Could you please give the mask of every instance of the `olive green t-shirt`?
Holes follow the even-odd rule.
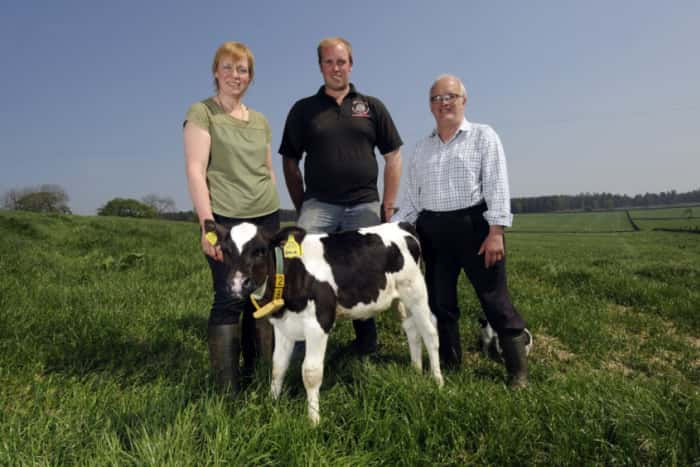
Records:
[[[271,131],[266,118],[260,113],[249,108],[249,121],[239,120],[225,113],[211,97],[192,105],[185,116],[187,120],[209,132],[211,139],[211,147],[207,173],[207,179],[213,212],[227,217],[242,218],[252,218],[269,214],[279,209],[279,198],[269,170],[266,164],[267,156],[267,146],[271,141]]]

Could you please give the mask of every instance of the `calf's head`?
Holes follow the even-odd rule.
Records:
[[[241,223],[229,229],[219,225],[216,226],[218,242],[223,254],[223,267],[225,271],[226,283],[226,290],[232,298],[247,299],[252,292],[264,284],[271,267],[269,251],[269,240],[261,229],[251,223]]]

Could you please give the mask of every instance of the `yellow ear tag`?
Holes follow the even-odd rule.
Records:
[[[285,303],[283,299],[275,299],[270,302],[253,313],[254,318],[258,319],[278,311],[283,307]]]
[[[302,253],[301,245],[298,243],[296,241],[292,234],[289,234],[287,241],[283,249],[283,254],[284,258],[296,258],[301,257]]]
[[[205,237],[208,242],[213,246],[215,246],[216,245],[218,241],[218,237],[216,233],[212,231],[208,231],[210,232],[206,232]]]

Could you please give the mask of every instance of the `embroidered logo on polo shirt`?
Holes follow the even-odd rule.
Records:
[[[360,99],[355,99],[352,103],[352,117],[369,117],[369,107],[368,102]]]

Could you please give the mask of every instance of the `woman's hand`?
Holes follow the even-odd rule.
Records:
[[[223,261],[223,254],[219,245],[213,246],[209,241],[206,236],[206,232],[202,232],[201,239],[201,243],[203,252],[208,256],[217,261]]]
[[[219,262],[223,261],[223,256],[216,229],[216,225],[213,219],[205,219],[202,226],[201,243],[203,251],[206,255]]]

